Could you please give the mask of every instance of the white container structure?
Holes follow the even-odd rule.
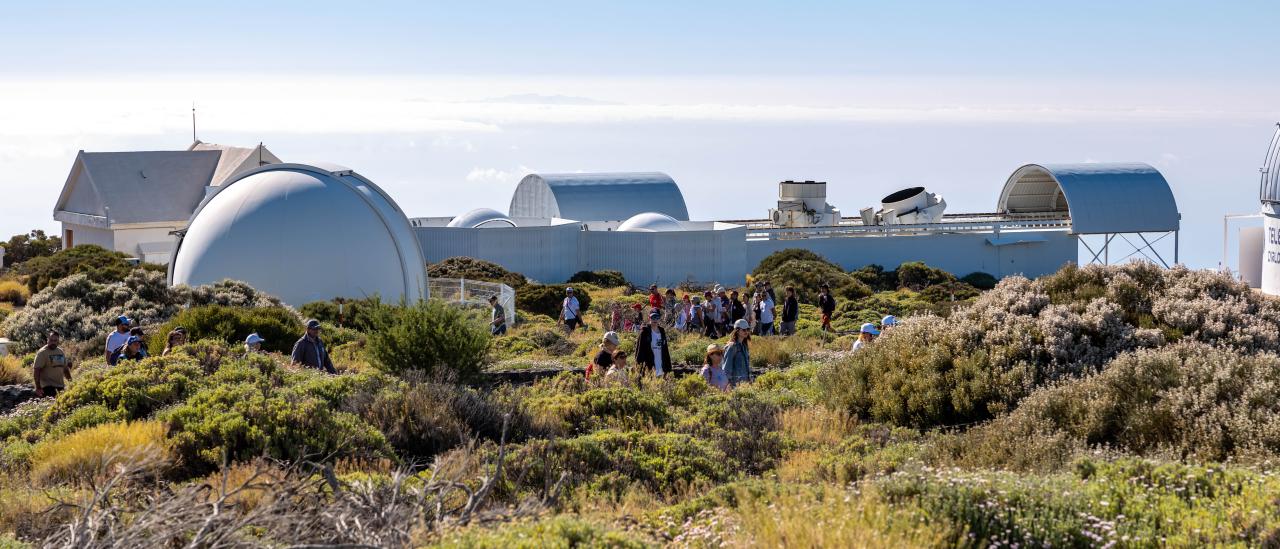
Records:
[[[834,226],[839,224],[841,219],[840,210],[826,202],[826,182],[808,181],[784,181],[779,184],[779,196],[777,207],[769,210],[769,219],[778,227],[803,227]]]

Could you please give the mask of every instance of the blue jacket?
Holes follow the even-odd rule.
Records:
[[[730,384],[735,385],[739,383],[751,381],[749,346],[737,342],[729,344],[726,348],[723,361],[723,367],[728,376]]]

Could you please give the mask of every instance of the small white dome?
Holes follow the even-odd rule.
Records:
[[[670,216],[661,213],[651,212],[644,212],[633,216],[626,220],[618,227],[617,231],[638,232],[670,232],[683,230],[683,228],[677,220]]]
[[[252,170],[223,186],[195,212],[175,254],[170,277],[173,284],[201,285],[228,279],[241,280],[294,306],[337,297],[381,296],[384,301],[415,300],[427,298],[427,278],[421,249],[405,215],[381,189],[355,172],[341,167],[294,164],[274,164]]]
[[[462,228],[482,228],[505,227],[515,227],[516,225],[511,219],[504,214],[495,210],[487,208],[477,208],[456,217],[447,224],[447,227]]]

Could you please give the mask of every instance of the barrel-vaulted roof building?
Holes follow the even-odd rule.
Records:
[[[680,221],[689,221],[689,215],[683,195],[673,179],[664,173],[654,172],[636,173],[582,173],[530,174],[521,179],[512,199],[509,213],[511,217],[544,218],[558,218],[582,221],[623,221],[643,212],[652,212],[664,214]]]

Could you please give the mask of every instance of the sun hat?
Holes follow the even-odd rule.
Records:
[[[897,318],[893,315],[886,315],[881,322],[882,327],[889,327],[897,325]]]
[[[723,349],[719,344],[713,343],[707,346],[706,350],[706,354],[709,355],[713,353],[723,353]]]
[[[749,330],[750,326],[746,319],[739,319],[734,322],[733,327],[734,329]]]
[[[245,343],[250,345],[264,342],[266,340],[259,336],[259,334],[255,332],[246,337]]]
[[[614,331],[610,331],[603,334],[602,338],[602,342],[606,342],[611,343],[615,345],[620,345],[620,339],[618,334]]]
[[[880,331],[876,328],[874,324],[870,323],[864,323],[861,327],[860,332],[873,335],[879,335]]]

